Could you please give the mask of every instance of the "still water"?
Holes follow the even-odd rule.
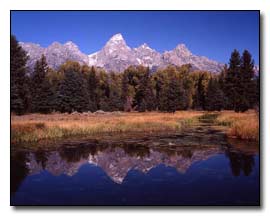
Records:
[[[11,167],[11,205],[259,205],[260,196],[258,143],[252,143],[235,140],[220,139],[220,136],[213,136],[213,131],[208,138],[198,139],[194,135],[182,137],[178,136],[153,139],[136,140],[126,143],[97,143],[83,141],[64,145],[52,151],[41,150],[31,151],[26,149],[22,150],[12,150]]]

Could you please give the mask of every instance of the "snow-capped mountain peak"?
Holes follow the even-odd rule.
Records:
[[[113,41],[118,42],[119,41],[123,41],[124,39],[121,33],[116,33],[118,34],[113,35],[110,39],[109,41]]]
[[[108,46],[116,46],[120,45],[127,46],[125,41],[122,35],[123,34],[118,33],[118,34],[113,35],[106,44],[105,47]]]
[[[75,44],[75,43],[71,41],[67,41],[64,45],[69,48],[75,48],[75,49],[79,47]]]
[[[193,55],[192,54],[188,48],[187,48],[185,44],[178,44],[175,49],[177,51],[181,54],[179,55],[189,56]]]
[[[150,48],[148,44],[144,43],[136,48],[130,48],[127,44],[121,33],[117,33],[111,37],[100,51],[87,55],[81,52],[76,44],[71,41],[69,41],[64,44],[58,42],[54,42],[46,48],[44,48],[36,44],[30,43],[20,43],[22,47],[26,50],[30,58],[28,62],[28,67],[33,68],[36,61],[40,58],[43,53],[46,56],[49,66],[56,70],[59,66],[69,60],[77,61],[81,64],[87,64],[90,66],[94,66],[103,67],[105,70],[110,71],[121,72],[131,65],[143,65],[152,68],[163,68],[169,65],[176,65],[180,66],[184,64],[191,64],[195,69],[206,70],[212,72],[219,72],[223,66],[222,64],[202,56],[193,55],[191,51],[187,48],[185,44],[178,44],[175,49],[161,53],[158,52],[154,49]]]

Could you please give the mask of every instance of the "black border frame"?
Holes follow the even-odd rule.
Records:
[[[148,207],[156,209],[164,208],[181,208],[183,209],[195,207],[201,207],[205,209],[210,207],[212,210],[222,207],[231,207],[239,209],[248,209],[257,210],[263,208],[262,195],[262,167],[261,162],[262,158],[261,145],[261,138],[262,134],[261,127],[262,110],[263,106],[262,105],[261,94],[263,94],[262,87],[262,77],[264,74],[262,73],[261,56],[262,49],[261,48],[261,39],[263,42],[263,34],[261,34],[261,26],[263,21],[261,11],[259,10],[18,10],[14,10],[10,10],[10,37],[12,34],[12,12],[49,12],[47,11],[56,12],[79,12],[77,11],[86,12],[111,12],[115,11],[122,12],[174,12],[172,11],[181,12],[242,12],[257,12],[259,16],[259,27],[258,31],[259,35],[259,42],[258,46],[259,50],[259,142],[258,140],[259,148],[259,197],[260,197],[258,205],[196,205],[11,205],[11,192],[10,195],[10,206],[14,207],[17,210],[32,210],[39,209],[43,208],[47,210],[50,208],[53,210],[68,209],[73,208],[75,209],[81,207],[95,209],[102,207],[106,207],[107,210],[109,207],[125,209],[132,207],[137,209],[144,208]],[[10,160],[10,183],[11,181],[11,97],[10,100]],[[11,94],[11,79],[10,82],[10,88],[9,90]],[[11,59],[11,53],[10,56]]]

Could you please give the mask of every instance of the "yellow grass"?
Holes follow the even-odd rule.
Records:
[[[243,139],[254,140],[258,140],[259,138],[259,118],[258,113],[257,113],[253,110],[249,110],[249,111],[242,113],[238,113],[231,111],[224,111],[218,116],[216,122],[220,125],[228,126],[229,128],[227,132],[228,136]]]
[[[57,139],[78,136],[92,136],[109,133],[117,134],[122,133],[149,133],[166,131],[171,132],[181,131],[182,128],[193,121],[196,117],[201,116],[204,112],[190,111],[180,111],[173,114],[169,113],[150,112],[142,113],[123,113],[117,112],[113,113],[97,114],[86,113],[80,114],[49,114],[45,115],[41,114],[32,114],[21,116],[11,116],[11,139],[12,143],[21,142],[34,142],[43,140]]]

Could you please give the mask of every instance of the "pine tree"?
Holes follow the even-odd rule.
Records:
[[[70,113],[74,111],[83,112],[89,110],[89,94],[87,88],[86,80],[84,80],[83,76],[80,70],[80,65],[76,62],[68,62],[63,65],[62,70],[64,70],[64,78],[61,83],[59,89],[57,100],[58,101],[57,106],[59,111],[64,112],[68,112]]]
[[[110,95],[109,80],[108,74],[105,71],[101,70],[103,71],[99,71],[98,77],[97,94],[97,108],[102,110],[105,111],[110,111],[109,100]]]
[[[53,107],[53,99],[54,93],[53,95],[52,87],[46,77],[46,75],[48,71],[48,67],[45,56],[43,54],[41,58],[41,59],[36,62],[33,73],[31,79],[31,94],[32,104],[31,108],[32,112],[48,113],[52,111]]]
[[[160,101],[161,101],[160,99],[162,88],[163,83],[162,82],[159,78],[155,77],[154,76],[155,88],[154,86],[155,90],[155,100],[156,106],[158,110],[161,110],[161,106]]]
[[[218,80],[214,78],[211,78],[209,81],[207,90],[206,99],[206,106],[205,108],[210,111],[222,111],[220,110],[224,108],[224,96],[223,92],[220,87]]]
[[[225,95],[227,96],[228,100],[228,108],[230,109],[234,109],[235,111],[239,111],[239,106],[238,106],[240,98],[242,91],[240,85],[241,87],[241,83],[240,70],[241,60],[239,52],[236,50],[234,50],[231,55],[229,66],[226,78],[225,79]]]
[[[197,84],[196,93],[195,104],[197,105],[195,105],[197,109],[203,109],[204,111],[205,107],[205,94],[206,96],[205,88],[203,82],[204,78],[204,74],[200,74],[199,77]]]
[[[258,77],[257,75],[255,79],[256,85],[256,92],[255,105],[255,109],[257,109],[258,111],[260,104],[260,79],[259,74]]]
[[[152,86],[151,88],[150,72],[149,68],[144,68],[142,73],[144,73],[144,74],[140,80],[139,83],[138,88],[136,93],[135,98],[137,105],[137,109],[141,112],[143,112],[147,110],[150,111],[154,109],[155,107],[155,103],[153,91]]]
[[[121,100],[123,105],[122,110],[127,111],[131,111],[132,109],[132,105],[129,100],[128,98],[129,98],[128,92],[129,86],[129,81],[128,76],[126,72],[126,70],[123,75],[122,82],[122,91]]]
[[[250,54],[247,50],[244,51],[241,58],[238,51],[234,50],[231,55],[229,66],[225,79],[224,88],[224,92],[228,99],[228,108],[233,109],[237,112],[243,112],[250,108],[254,106],[256,98],[256,81],[254,75],[254,63]]]
[[[122,76],[113,72],[110,75],[110,82],[109,86],[110,90],[109,103],[110,111],[117,111],[122,110],[123,105],[121,95],[122,97],[121,86],[121,80]]]
[[[256,82],[254,74],[254,61],[253,61],[250,53],[246,50],[244,50],[244,51],[241,58],[240,75],[240,87],[239,85],[240,93],[239,92],[240,96],[238,107],[239,105],[239,110],[243,112],[250,108],[253,108],[256,98]]]
[[[27,69],[26,65],[28,58],[25,51],[24,51],[18,43],[14,35],[11,36],[10,47],[10,52],[11,60],[10,58],[11,84],[11,112],[14,112],[21,115],[28,111],[30,102],[29,79],[27,76]]]
[[[90,72],[88,80],[89,97],[90,101],[90,106],[89,104],[90,111],[94,112],[95,111],[97,110],[97,91],[98,79],[97,77],[95,68],[92,65]]]
[[[221,92],[222,90],[223,98],[223,108],[225,109],[229,109],[230,107],[228,99],[225,93],[227,89],[226,88],[226,79],[228,71],[228,68],[226,63],[218,77],[218,82]]]
[[[170,112],[175,112],[179,106],[179,98],[181,93],[180,92],[180,87],[179,83],[178,83],[176,78],[172,78],[169,83],[167,95],[167,111]]]
[[[56,71],[50,68],[48,68],[48,70],[46,74],[46,82],[48,82],[48,85],[50,85],[50,90],[52,94],[52,97],[48,97],[51,99],[49,99],[51,110],[52,111],[58,110],[57,106],[58,106],[57,96],[60,86],[61,83],[64,78],[64,71]],[[46,83],[44,84],[46,85]]]

